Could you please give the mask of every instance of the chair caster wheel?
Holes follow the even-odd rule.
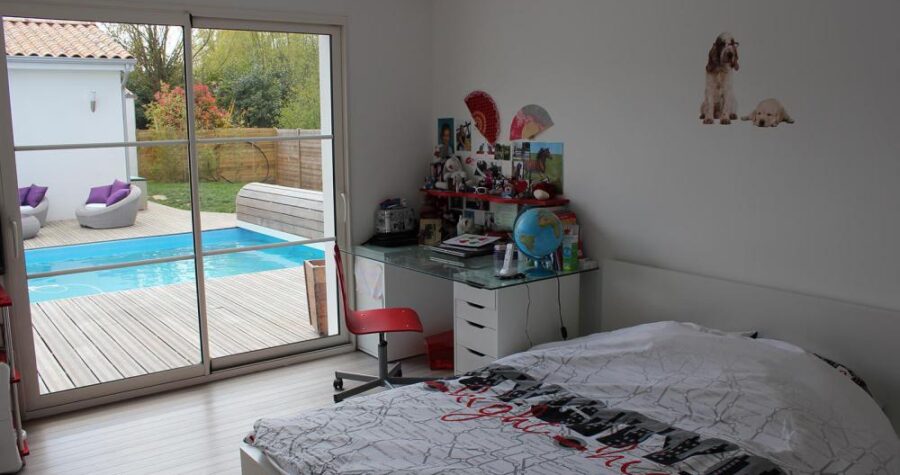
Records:
[[[334,389],[338,391],[343,390],[343,381],[341,378],[337,378],[333,381],[333,385]]]

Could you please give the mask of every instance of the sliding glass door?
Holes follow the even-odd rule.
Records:
[[[7,84],[14,151],[0,163],[4,189],[17,188],[18,202],[4,202],[4,238],[12,237],[15,252],[6,275],[27,281],[27,289],[18,292],[17,318],[30,324],[16,327],[25,381],[27,410],[34,411],[133,391],[163,383],[206,377],[215,371],[348,342],[339,325],[335,271],[330,251],[341,229],[335,221],[335,196],[343,191],[342,135],[334,130],[342,109],[340,28],[188,17],[183,22],[133,23],[19,17],[3,19]],[[15,267],[20,251],[25,265]]]

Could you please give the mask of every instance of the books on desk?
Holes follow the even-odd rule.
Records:
[[[466,258],[491,254],[493,251],[493,246],[489,244],[486,246],[478,248],[470,248],[450,245],[443,243],[436,246],[427,246],[428,249],[434,252],[460,258]]]
[[[433,252],[459,258],[466,258],[491,254],[493,251],[493,244],[500,238],[493,236],[482,236],[467,234],[466,234],[447,240],[436,246],[426,246]]]

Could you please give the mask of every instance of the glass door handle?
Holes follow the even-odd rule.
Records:
[[[341,192],[340,195],[342,203],[341,222],[344,224],[346,224],[348,216],[348,202],[347,197],[345,192]]]

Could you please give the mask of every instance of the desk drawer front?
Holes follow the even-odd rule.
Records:
[[[464,319],[456,318],[456,333],[455,340],[456,344],[476,351],[495,358],[497,357],[498,339],[496,330]]]
[[[466,301],[480,306],[484,308],[497,309],[496,295],[495,291],[481,289],[457,282],[454,282],[454,298],[460,300]]]
[[[454,313],[455,317],[479,324],[494,329],[498,329],[498,312],[496,309],[488,308],[478,304],[462,300],[454,300]]]
[[[462,346],[456,346],[455,351],[455,363],[454,372],[457,374],[462,374],[491,364],[496,359],[492,357]]]

